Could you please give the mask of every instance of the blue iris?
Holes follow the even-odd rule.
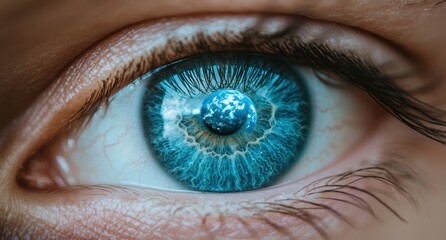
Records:
[[[146,89],[142,106],[144,132],[152,151],[166,171],[189,188],[202,191],[222,192],[241,191],[260,188],[270,185],[282,175],[284,171],[297,161],[305,146],[311,121],[310,100],[300,75],[292,64],[282,59],[259,53],[239,53],[216,53],[196,56],[180,60],[160,68],[148,76],[149,84]]]

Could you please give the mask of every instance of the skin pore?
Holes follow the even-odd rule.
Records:
[[[146,191],[135,187],[136,194],[130,194],[122,189],[116,190],[76,189],[63,195],[31,192],[17,185],[16,176],[21,166],[30,155],[52,139],[63,127],[60,119],[68,116],[56,116],[57,109],[70,108],[61,101],[44,101],[59,97],[50,95],[49,89],[54,89],[60,74],[87,50],[111,34],[136,23],[157,19],[181,16],[204,16],[218,14],[276,13],[298,15],[321,21],[332,22],[371,33],[409,56],[419,68],[423,69],[426,81],[433,78],[438,81],[436,88],[419,97],[438,108],[442,108],[442,94],[446,89],[446,32],[442,30],[446,19],[446,4],[438,1],[326,1],[288,0],[278,1],[273,4],[270,0],[248,1],[133,1],[117,1],[44,1],[37,4],[24,1],[5,1],[0,7],[0,53],[0,157],[0,233],[8,238],[31,235],[35,238],[122,238],[182,238],[195,232],[206,232],[196,237],[206,239],[230,236],[231,230],[203,231],[203,226],[213,228],[212,223],[220,221],[211,218],[208,224],[191,224],[188,229],[184,216],[201,217],[197,222],[201,222],[208,212],[207,208],[216,208],[220,211],[235,211],[232,207],[241,199],[248,201],[252,197],[239,193],[224,200],[217,195],[201,196],[188,196],[181,200],[182,205],[198,206],[189,212],[180,211],[179,217],[165,220],[163,213],[172,217],[174,194],[160,191]],[[375,134],[362,148],[357,150],[334,169],[324,169],[323,177],[337,174],[348,169],[347,165],[362,156],[373,156],[376,149],[388,148],[416,173],[415,190],[410,191],[415,203],[409,203],[402,198],[393,202],[393,206],[400,215],[404,216],[403,222],[384,209],[377,207],[378,220],[358,220],[361,224],[353,228],[338,226],[331,239],[440,239],[446,232],[443,226],[446,219],[446,191],[444,187],[446,163],[443,158],[446,153],[446,147],[417,133],[389,115],[376,129],[382,134]],[[234,224],[234,229],[242,229],[240,221],[226,219],[226,225]],[[41,119],[32,117],[33,113],[49,109],[47,105],[52,105],[52,110],[40,115]],[[270,230],[272,225],[260,224],[256,228]],[[252,236],[245,232],[231,237],[245,238]],[[319,177],[302,180],[301,187]],[[286,235],[305,239],[305,235],[293,234]],[[291,230],[293,223],[284,222],[284,226]],[[307,239],[320,238],[320,235],[308,235]],[[176,228],[164,223],[169,222],[178,224]],[[278,195],[285,187],[274,190]],[[93,70],[89,76],[95,78]]]

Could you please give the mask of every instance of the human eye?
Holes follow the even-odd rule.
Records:
[[[393,193],[411,199],[404,185],[407,175],[413,174],[404,164],[382,158],[381,146],[375,142],[377,138],[391,138],[385,124],[393,115],[418,132],[443,143],[443,133],[436,128],[445,124],[435,116],[443,113],[412,98],[404,89],[415,89],[422,84],[420,72],[406,57],[372,36],[341,26],[303,18],[252,16],[221,16],[212,17],[168,19],[136,25],[112,36],[95,46],[64,72],[37,104],[54,103],[44,121],[34,124],[36,131],[47,131],[46,140],[34,140],[35,154],[30,156],[18,176],[18,182],[26,189],[50,191],[43,193],[54,202],[85,197],[89,209],[94,209],[92,201],[100,201],[102,214],[116,206],[115,214],[144,212],[146,207],[154,209],[152,213],[163,226],[162,233],[175,232],[173,228],[190,220],[192,229],[206,228],[198,234],[227,234],[228,229],[233,230],[233,237],[262,237],[271,232],[296,236],[302,231],[326,238],[341,225],[334,224],[323,230],[325,217],[350,226],[359,213],[373,217],[375,209],[386,209],[398,219],[405,219],[381,198],[379,192]],[[396,84],[401,78],[410,84],[404,88]],[[227,107],[240,107],[240,111],[224,112]],[[137,198],[144,199],[145,205],[137,202]],[[112,219],[114,215],[106,215],[105,219]]]

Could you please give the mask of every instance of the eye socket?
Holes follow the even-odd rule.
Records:
[[[166,42],[175,50],[157,50],[150,54],[144,53],[147,47],[146,42],[154,42],[157,36],[150,35],[150,39],[146,39],[147,33],[143,35],[144,31],[151,31],[143,28],[132,31],[116,38],[119,44],[114,48],[108,49],[104,56],[121,54],[125,56],[111,62],[116,65],[124,66],[135,61],[140,56],[162,56],[169,55],[173,59],[184,56],[199,54],[203,52],[238,51],[264,52],[285,58],[297,66],[306,67],[299,70],[306,81],[310,95],[314,96],[314,121],[312,133],[319,131],[320,135],[311,135],[306,153],[298,163],[288,166],[291,170],[277,181],[278,184],[298,179],[336,160],[362,140],[365,135],[379,120],[375,106],[350,87],[340,89],[330,88],[322,84],[311,71],[316,70],[339,72],[344,76],[351,72],[352,78],[366,76],[373,79],[374,72],[366,67],[355,55],[363,55],[373,63],[379,64],[390,61],[395,61],[405,67],[405,63],[386,48],[339,26],[322,26],[305,19],[301,25],[283,37],[278,35],[289,23],[289,19],[272,19],[271,24],[258,28],[252,28],[258,22],[231,18],[223,21],[200,21],[197,26],[175,23],[166,26],[176,26],[168,35]],[[134,126],[140,126],[140,112],[134,109],[143,98],[141,81],[137,81],[114,96],[107,107],[100,109],[85,128],[58,137],[41,152],[44,157],[53,160],[63,173],[63,184],[126,184],[168,189],[185,190],[184,186],[167,175],[162,167],[154,161],[147,160],[152,153],[147,148],[146,140],[142,134],[135,134]],[[132,77],[147,69],[147,62],[142,61],[133,69],[129,66],[122,72],[131,72]],[[188,39],[175,42],[171,39],[180,39],[185,33],[196,27],[195,33],[187,33]],[[98,72],[110,69],[110,65],[94,70]],[[224,191],[246,190],[240,186],[238,189],[228,188]],[[203,190],[221,191],[223,190],[194,187]],[[114,103],[118,106],[120,112],[113,110]],[[127,48],[123,42],[134,42]],[[257,188],[261,185],[252,185],[246,189]],[[243,24],[236,25],[232,21]],[[339,51],[348,52],[343,55]],[[336,82],[340,79],[330,79]]]

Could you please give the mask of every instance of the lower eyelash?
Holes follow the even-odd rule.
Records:
[[[220,236],[220,231],[225,231],[230,220],[235,221],[247,231],[253,239],[259,237],[255,230],[254,224],[259,223],[268,226],[277,233],[291,239],[296,238],[290,229],[275,220],[284,218],[293,219],[311,228],[323,239],[330,239],[331,234],[328,227],[323,221],[327,215],[322,218],[317,214],[327,212],[339,222],[353,228],[357,227],[352,220],[353,217],[332,207],[333,205],[338,203],[358,209],[369,215],[373,218],[378,219],[376,211],[379,206],[401,221],[406,222],[404,216],[400,215],[395,208],[380,195],[382,190],[392,195],[392,199],[403,199],[414,206],[418,203],[414,196],[415,190],[424,186],[414,171],[407,165],[397,160],[386,160],[374,165],[321,178],[299,189],[293,196],[298,196],[258,202],[248,202],[237,209],[247,213],[242,216],[237,213],[218,212],[202,214],[195,210],[196,217],[201,218],[201,228],[211,237]],[[166,196],[134,190],[131,186],[93,185],[84,186],[78,186],[58,187],[45,192],[50,195],[65,194],[73,192],[79,195],[105,197],[110,194],[121,192],[131,196],[141,197],[147,195],[151,198],[159,198],[167,201]],[[174,216],[185,207],[177,206],[174,211]],[[369,186],[380,184],[378,189]]]
[[[414,183],[419,183],[416,175],[408,166],[396,161],[385,161],[374,166],[346,172],[339,174],[319,179],[300,189],[297,193],[304,192],[303,196],[295,199],[290,198],[267,202],[258,202],[249,207],[243,208],[253,213],[251,217],[240,218],[239,216],[227,215],[222,215],[218,218],[231,218],[236,219],[251,233],[253,238],[257,238],[248,219],[253,220],[260,221],[268,225],[279,233],[292,239],[296,238],[288,229],[283,227],[271,220],[268,214],[274,214],[286,217],[291,217],[303,222],[314,229],[323,239],[330,239],[330,234],[325,230],[326,228],[316,213],[319,211],[327,211],[339,221],[344,223],[350,227],[355,228],[356,226],[351,222],[349,218],[339,211],[331,207],[329,203],[321,203],[317,200],[340,202],[354,207],[360,209],[374,218],[378,218],[370,202],[374,200],[402,222],[407,222],[395,209],[375,193],[371,190],[363,189],[356,186],[353,184],[363,181],[376,181],[383,184],[388,187],[399,196],[401,196],[410,203],[416,204],[416,201],[412,195],[410,185]],[[208,215],[203,218],[202,224],[204,228],[209,229],[206,227]],[[335,196],[329,197],[320,196],[334,193]],[[304,199],[311,196],[311,200]],[[360,196],[362,194],[366,196]]]

